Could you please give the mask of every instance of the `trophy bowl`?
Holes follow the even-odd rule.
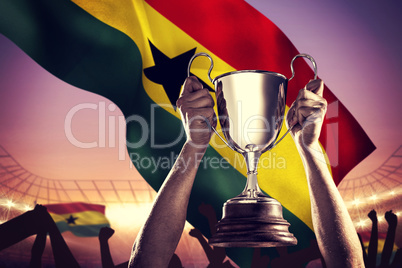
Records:
[[[288,81],[294,77],[293,62],[297,57],[307,57],[313,64],[316,78],[317,69],[314,59],[306,54],[299,54],[292,59],[291,64],[292,77],[288,80],[284,75],[273,72],[258,70],[243,70],[231,72],[220,75],[213,79],[209,76],[213,67],[213,59],[206,53],[196,53],[190,61],[188,68],[188,75],[190,75],[190,68],[194,59],[199,56],[204,56],[210,59],[211,65],[208,72],[208,77],[214,85],[216,94],[218,117],[224,138],[211,126],[214,131],[229,148],[243,155],[247,166],[247,181],[244,190],[237,196],[224,202],[222,219],[218,222],[216,234],[209,239],[209,244],[219,247],[271,247],[297,245],[297,240],[289,230],[290,224],[283,218],[282,207],[278,201],[264,194],[258,186],[257,175],[257,166],[261,154],[271,149],[282,140],[291,129],[286,132],[282,138],[277,139],[282,127],[286,105],[286,97]]]

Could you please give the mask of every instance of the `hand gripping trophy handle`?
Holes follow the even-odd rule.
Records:
[[[214,66],[214,63],[212,57],[208,54],[204,52],[199,52],[201,53],[196,53],[190,60],[188,65],[187,74],[187,78],[191,75],[190,71],[191,67],[192,64],[195,59],[200,56],[204,56],[208,58],[210,61],[210,66],[207,74],[209,79],[211,83],[214,83],[214,79],[211,78],[211,73]],[[316,62],[313,57],[307,54],[303,53],[297,55],[291,60],[290,67],[292,75],[288,80],[289,81],[293,79],[295,75],[295,73],[293,65],[294,62],[297,58],[302,57],[309,59],[311,61],[314,71],[314,80],[317,79],[317,66]],[[228,143],[218,132],[213,126],[211,126],[208,120],[205,120],[208,125],[215,133],[228,147],[237,152],[242,153],[242,152],[235,147]],[[281,138],[280,138],[268,148],[262,152],[262,153],[275,147],[279,142],[283,140],[287,134],[291,131],[294,126],[294,125],[289,127],[289,128]]]
[[[195,59],[196,58],[200,56],[204,56],[208,58],[210,61],[210,67],[207,74],[209,79],[212,84],[213,82],[213,80],[210,75],[214,65],[212,57],[209,54],[202,52],[198,53],[196,53],[190,60],[188,66],[187,73],[187,77],[190,77],[191,73],[190,74],[190,70],[192,63]],[[224,144],[233,150],[238,152],[241,153],[240,151],[226,141],[218,132],[209,122],[206,118],[205,121],[209,127],[209,128],[213,130],[218,137],[224,142]]]
[[[318,79],[317,78],[317,66],[316,62],[313,57],[307,54],[303,53],[295,56],[292,60],[290,66],[292,74],[288,81],[292,80],[294,78],[295,74],[295,72],[293,66],[294,61],[299,57],[304,57],[310,60],[313,66],[314,72],[314,80]],[[275,142],[269,149],[271,149],[277,145],[293,128],[296,125],[291,125],[293,126],[289,126],[289,128],[282,137]]]

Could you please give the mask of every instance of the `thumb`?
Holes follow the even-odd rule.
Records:
[[[190,93],[201,89],[203,88],[203,86],[195,76],[191,76],[187,78],[184,83],[183,88],[182,94]]]
[[[319,79],[315,79],[317,80],[312,80],[307,84],[305,88],[310,91],[321,97],[323,97],[324,85],[323,80]]]

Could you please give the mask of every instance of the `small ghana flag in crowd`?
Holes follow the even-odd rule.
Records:
[[[52,204],[44,205],[56,224],[60,232],[71,231],[75,235],[81,237],[89,237],[98,236],[99,232],[102,227],[110,227],[109,222],[105,215],[105,206],[101,205],[77,202],[75,203],[70,203]]]
[[[187,74],[187,66],[190,59],[196,52],[207,52],[214,58],[215,64],[211,77],[235,70],[254,69],[278,72],[289,78],[291,74],[289,66],[292,58],[299,53],[283,32],[273,23],[243,0],[175,0],[169,1],[145,0],[101,0],[97,1],[77,0],[2,0],[0,4],[0,31],[49,72],[71,85],[99,94],[113,101],[121,110],[125,116],[127,124],[127,148],[134,165],[146,181],[156,190],[160,188],[172,164],[162,166],[142,165],[141,158],[152,164],[179,153],[185,138],[179,114],[174,105]],[[268,194],[282,203],[284,218],[291,223],[290,231],[298,238],[298,245],[289,250],[295,251],[308,247],[315,237],[312,227],[308,189],[303,166],[293,141],[289,135],[271,152],[264,153],[259,170],[259,186]],[[245,186],[246,168],[240,155],[233,152],[214,136],[204,157],[195,181],[188,209],[187,220],[207,237],[211,235],[206,220],[197,210],[201,203],[211,204],[220,218],[224,201],[239,194]],[[354,118],[330,90],[326,87],[323,93],[329,104],[320,139],[329,161],[329,166],[336,184],[355,166],[375,149],[374,145]],[[295,99],[298,92],[314,75],[305,61],[295,61],[296,76],[289,84],[287,95],[287,108]],[[202,80],[214,96],[212,85],[207,78],[209,61],[199,59],[194,62],[191,72]],[[240,249],[230,249],[226,252],[240,267],[249,267],[253,252]],[[269,255],[275,256],[276,250],[267,250]],[[281,135],[287,130],[283,126]]]

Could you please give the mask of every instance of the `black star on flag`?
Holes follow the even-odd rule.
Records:
[[[67,223],[70,224],[76,224],[75,221],[76,219],[77,221],[78,217],[73,217],[73,215],[70,215],[70,217],[66,219]]]
[[[176,110],[175,103],[179,96],[181,86],[186,78],[187,76],[187,70],[190,59],[195,54],[196,48],[190,50],[171,59],[164,54],[149,41],[150,46],[155,65],[144,69],[144,73],[147,78],[153,82],[162,85],[169,99],[175,110]],[[213,92],[211,88],[200,79],[199,79],[203,86],[209,90]]]

